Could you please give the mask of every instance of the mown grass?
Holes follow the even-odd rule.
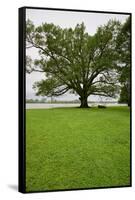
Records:
[[[64,189],[68,189],[101,187],[124,186],[130,185],[130,115],[128,107],[114,107],[103,109],[93,108],[88,109],[70,108],[40,109],[27,110],[26,113],[26,191],[43,191]]]

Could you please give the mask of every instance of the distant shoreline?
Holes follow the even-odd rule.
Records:
[[[80,105],[80,103],[26,103],[26,109],[44,109],[53,108],[68,107],[79,107]],[[110,103],[106,103],[106,104],[101,103],[97,102],[99,103],[89,103],[89,106],[92,107],[97,107],[99,105],[104,105],[108,107],[111,106],[127,106],[127,104],[123,104],[113,103],[114,104]]]
[[[26,104],[80,104],[80,102],[74,102],[68,101],[70,102],[66,101],[62,101],[54,102],[56,101],[48,102],[39,102],[41,101],[37,102],[36,101],[34,102],[35,101],[31,102],[27,102],[26,100]],[[88,101],[89,104],[109,104],[107,103],[112,104],[119,104],[117,101]],[[120,103],[120,104],[124,104],[125,103]]]

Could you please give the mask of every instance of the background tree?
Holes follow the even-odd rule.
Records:
[[[129,101],[128,96],[128,92],[126,84],[125,86],[124,84],[121,88],[120,98],[119,99],[119,103],[128,103],[128,99]]]
[[[122,103],[127,103],[130,107],[131,102],[130,89],[130,82],[131,62],[131,17],[128,17],[126,21],[122,27],[120,33],[118,34],[117,41],[117,49],[119,57],[119,64],[118,71],[120,75],[120,79],[119,80],[121,84],[121,90],[119,102]]]
[[[69,91],[78,94],[80,99],[82,108],[88,107],[87,98],[91,95],[98,95],[110,97],[114,97],[117,95],[119,88],[118,79],[118,75],[116,69],[118,57],[116,49],[117,43],[117,37],[120,32],[121,28],[121,24],[117,21],[110,21],[105,25],[98,28],[96,34],[93,36],[89,35],[85,30],[84,23],[80,24],[77,24],[75,28],[62,28],[53,24],[49,24],[45,23],[40,26],[36,27],[34,25],[30,20],[27,21],[26,34],[27,48],[33,47],[37,49],[39,54],[38,58],[33,61],[31,58],[27,57],[27,72],[31,73],[32,71],[43,72],[46,78],[45,79],[35,83],[34,86],[37,92],[36,95],[49,96],[58,96],[63,94]]]

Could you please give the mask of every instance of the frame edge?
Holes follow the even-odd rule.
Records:
[[[25,10],[27,9],[23,8],[20,8],[18,9],[19,13],[19,21],[18,19],[19,25],[18,24],[19,30],[19,47],[18,51],[19,57],[19,70],[18,68],[19,76],[19,83],[18,92],[19,114],[18,112],[19,118],[19,128],[18,132],[19,136],[18,135],[19,142],[18,140],[19,146],[19,151],[18,156],[19,154],[18,167],[18,173],[19,171],[18,178],[18,191],[22,193],[26,193],[26,170],[25,165],[26,167],[25,160],[26,155],[25,148]]]

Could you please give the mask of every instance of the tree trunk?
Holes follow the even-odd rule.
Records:
[[[128,105],[130,108],[131,104],[131,100],[129,96],[128,98]]]
[[[130,108],[131,104],[131,96],[130,92],[131,94],[130,87],[130,80],[128,79],[127,89],[128,95],[128,105]]]
[[[81,102],[80,108],[88,108],[89,106],[88,107],[87,97],[81,97],[79,98]]]

